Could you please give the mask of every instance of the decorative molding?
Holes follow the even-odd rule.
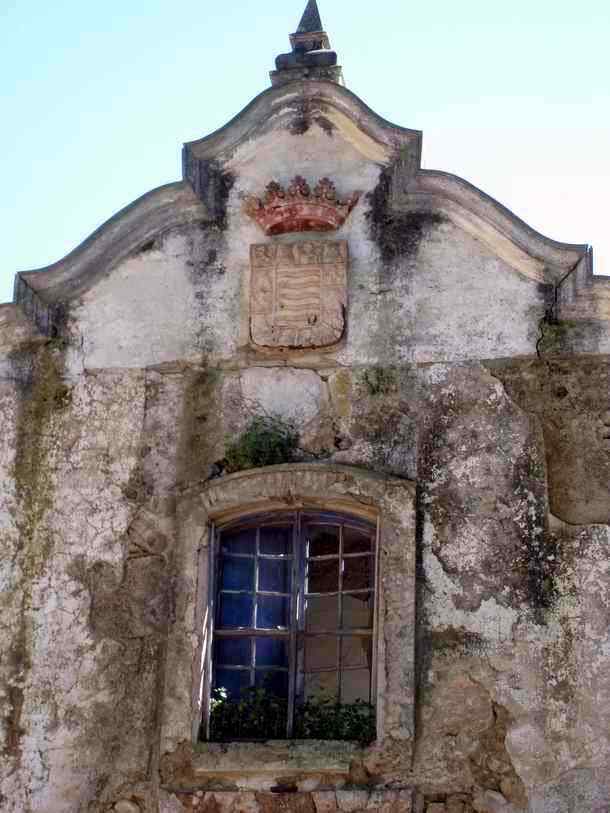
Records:
[[[322,178],[312,190],[307,181],[301,176],[295,176],[287,189],[274,180],[267,185],[264,197],[249,196],[244,203],[244,211],[257,222],[266,235],[270,236],[291,232],[316,231],[332,231],[341,227],[360,198],[361,192],[357,191],[344,199],[339,198],[334,184],[329,178]]]

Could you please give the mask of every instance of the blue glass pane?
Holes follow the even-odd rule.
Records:
[[[292,561],[288,560],[261,559],[259,561],[259,582],[258,589],[262,591],[267,591],[285,593],[289,593],[291,589]]]
[[[267,629],[286,628],[288,625],[290,605],[290,598],[271,596],[258,596],[257,627],[261,629]]]
[[[262,527],[260,530],[260,552],[264,554],[273,555],[290,555],[292,552],[292,540],[293,530],[292,526],[281,527],[276,526],[272,527]]]
[[[249,666],[251,662],[251,639],[245,638],[221,638],[216,640],[214,647],[214,662],[218,665],[245,666]]]
[[[253,596],[242,594],[235,595],[231,594],[220,594],[219,618],[218,623],[221,628],[252,627],[253,603]]]
[[[266,671],[256,670],[255,685],[260,688],[263,688],[272,694],[278,697],[287,697],[288,693],[288,673],[280,671]]]
[[[256,638],[256,667],[265,666],[288,667],[288,641],[271,638]]]
[[[232,553],[249,554],[254,555],[256,550],[256,528],[230,532],[222,532],[220,538],[220,548],[222,553]]]
[[[221,589],[228,590],[248,590],[252,591],[254,588],[254,559],[243,558],[223,557],[221,564]]]
[[[247,671],[238,670],[216,669],[216,674],[214,684],[214,688],[223,689],[227,691],[229,698],[234,699],[238,697],[243,689],[248,687],[251,674]]]

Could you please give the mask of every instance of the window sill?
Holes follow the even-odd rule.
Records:
[[[302,778],[304,782],[297,781],[300,790],[310,790],[325,784],[325,776],[329,785],[336,786],[347,780],[353,760],[364,756],[370,747],[354,741],[310,740],[274,740],[264,742],[198,743],[193,750],[193,775],[203,781],[221,777],[229,782],[232,778],[246,781],[260,778],[266,786],[270,776],[272,785],[281,784],[282,777],[293,779]]]

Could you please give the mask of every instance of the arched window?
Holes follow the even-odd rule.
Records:
[[[208,649],[208,680],[200,738],[212,741],[306,738],[371,741],[375,736],[374,687],[376,579],[376,526],[359,518],[343,514],[302,510],[252,515],[247,520],[216,526],[210,551],[211,645]]]

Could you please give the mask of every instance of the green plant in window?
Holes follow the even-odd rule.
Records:
[[[247,740],[286,739],[287,701],[264,688],[246,688],[238,699],[231,698],[225,688],[217,688],[212,691],[210,710],[210,741],[217,742]],[[343,740],[371,743],[375,738],[376,734],[375,709],[371,704],[359,699],[352,703],[338,703],[334,697],[317,696],[296,707],[293,736],[298,739]]]
[[[376,732],[375,711],[373,705],[358,698],[354,703],[340,703],[333,697],[321,695],[308,700],[297,708],[295,718],[295,737],[306,739],[337,740],[349,740],[370,743],[376,738]]]
[[[243,433],[233,442],[228,445],[225,452],[224,467],[228,473],[261,467],[291,462],[295,460],[298,451],[299,435],[294,425],[290,422],[276,416],[266,415],[252,417]]]
[[[217,688],[212,691],[210,710],[210,740],[218,742],[244,740],[282,739],[286,737],[287,701],[264,688],[251,687],[242,691],[239,698],[231,698],[225,688]]]

